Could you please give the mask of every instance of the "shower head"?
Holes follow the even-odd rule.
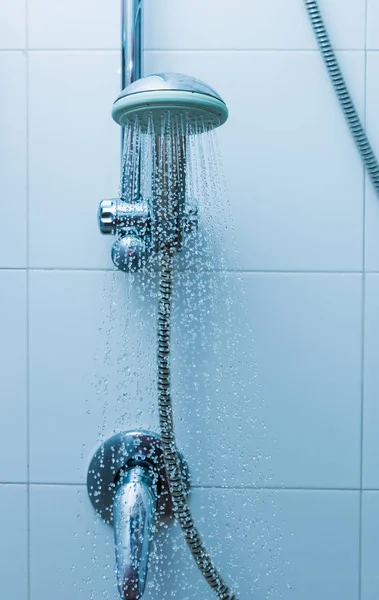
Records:
[[[223,124],[228,119],[228,110],[226,104],[215,90],[200,80],[186,75],[175,73],[161,73],[144,77],[128,85],[121,93],[113,105],[112,116],[115,121],[122,126],[134,121],[136,116],[138,116],[141,127],[146,129],[151,116],[155,126],[160,126],[163,115],[169,111],[171,115],[184,115],[193,123],[204,124],[205,128],[213,129]]]

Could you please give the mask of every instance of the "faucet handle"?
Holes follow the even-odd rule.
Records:
[[[139,600],[144,593],[147,574],[148,561],[155,518],[157,501],[156,492],[156,487],[149,469],[142,466],[137,465],[122,473],[117,484],[113,502],[113,515],[118,587],[120,595],[123,600]]]
[[[151,538],[155,529],[155,524],[164,521],[172,516],[173,505],[165,468],[161,439],[156,433],[141,431],[130,431],[116,434],[104,442],[95,453],[89,466],[87,477],[88,494],[94,508],[105,521],[114,526],[118,587],[122,600],[139,600],[144,592]],[[179,454],[183,481],[189,491],[189,472],[184,458]]]
[[[114,265],[120,270],[127,272],[135,272],[139,269],[146,263],[148,255],[148,250],[144,238],[133,231],[124,235],[120,235],[113,245],[111,254]]]
[[[117,204],[117,199],[105,199],[100,202],[98,212],[98,222],[101,233],[105,235],[115,235],[116,231]]]

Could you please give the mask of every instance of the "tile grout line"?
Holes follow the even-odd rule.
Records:
[[[299,52],[316,54],[320,51],[316,48],[306,48],[302,47],[294,48],[283,48],[277,47],[267,48],[263,47],[251,48],[196,48],[145,48],[144,51],[148,53],[191,53],[195,54],[214,53],[218,53],[222,54],[229,53],[293,53]],[[119,48],[115,47],[106,47],[102,48],[96,47],[69,47],[65,48],[59,47],[48,47],[44,48],[30,47],[30,51],[39,53],[48,52],[68,53],[73,52],[119,52]],[[350,52],[358,53],[359,52],[363,53],[366,48],[348,47],[335,48],[337,53],[341,52],[345,53]],[[24,48],[0,48],[0,53],[4,52],[18,52]],[[379,49],[372,49],[373,52],[379,52]]]
[[[366,296],[366,201],[368,180],[366,170],[364,168],[363,187],[363,212],[362,216],[363,222],[363,232],[362,265],[363,269],[362,282],[362,296],[361,319],[362,334],[361,343],[361,396],[360,447],[360,482],[359,505],[359,520],[358,561],[358,599],[362,600],[362,569],[363,565],[362,548],[363,524],[363,492],[364,444],[364,401],[365,383],[364,379],[365,371],[365,318]],[[365,129],[367,130],[367,43],[368,21],[368,0],[365,0],[365,42],[364,65],[364,109],[363,117]]]
[[[176,52],[198,54],[203,54],[207,52],[225,54],[229,52],[238,53],[266,53],[283,52],[289,54],[299,52],[305,52],[315,54],[319,52],[318,48],[281,48],[276,48],[190,48],[145,48],[144,52],[172,54]],[[50,47],[45,48],[29,47],[30,52],[118,52],[121,50],[115,46],[108,48],[88,48],[72,47],[68,48]],[[364,52],[366,48],[336,48],[336,52]],[[18,52],[25,48],[0,48],[0,52]],[[372,52],[379,52],[379,48],[373,48]]]
[[[232,485],[228,486],[216,484],[195,484],[190,487],[193,489],[213,489],[229,491],[260,491],[289,492],[322,492],[355,493],[366,492],[379,494],[379,488],[366,488],[362,489],[359,487],[341,488],[337,487],[291,486],[274,486]],[[86,488],[86,482],[56,482],[30,481],[27,485],[31,486],[56,487],[73,487]],[[0,481],[0,486],[25,486],[25,482],[19,481],[5,482],[7,481]]]
[[[364,275],[363,270],[294,270],[256,269],[230,269],[205,269],[200,272],[203,273],[252,274],[267,274],[284,275],[288,274],[309,275]],[[92,268],[84,267],[28,267],[30,272],[63,272],[65,273],[70,272],[81,273],[79,272],[101,273],[105,272],[116,273],[119,271],[113,268],[104,268],[96,267]],[[24,271],[25,267],[0,267],[0,273],[3,271]],[[185,273],[196,272],[190,269],[179,269],[175,272]],[[379,271],[371,270],[367,270],[365,274],[379,275]]]
[[[29,101],[29,1],[25,0],[25,30],[26,82],[26,133],[25,142],[26,146],[25,150],[26,164],[26,239],[26,338],[26,418],[27,454],[26,458],[27,462],[27,599],[31,600],[31,551],[30,528],[30,361],[29,356],[30,344],[29,335],[30,331],[29,282],[29,214],[30,210],[29,201]]]

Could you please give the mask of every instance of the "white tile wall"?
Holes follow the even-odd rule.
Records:
[[[277,443],[273,443],[269,435],[267,453],[273,454],[270,466],[273,473],[273,484],[292,487],[331,488],[358,488],[360,483],[361,333],[361,277],[357,275],[337,275],[262,274],[246,276],[246,287],[254,333],[258,367],[262,391],[267,399],[267,426]]]
[[[26,0],[0,0],[0,49],[24,49],[26,46]]]
[[[192,384],[182,379],[175,393],[179,440],[189,461],[195,484],[203,485],[257,485],[258,475],[251,467],[255,452],[273,456],[258,476],[267,482],[271,470],[270,486],[355,488],[359,486],[360,472],[361,277],[357,275],[262,275],[246,275],[244,282],[248,305],[234,325],[235,330],[244,326],[244,318],[252,322],[256,342],[252,344],[247,335],[239,352],[247,357],[257,350],[260,385],[270,409],[263,409],[270,435],[262,441],[262,432],[252,428],[251,414],[256,401],[249,395],[246,401],[233,395],[234,389],[229,377],[224,378],[222,398],[215,388],[205,389],[205,378],[197,378],[198,392],[194,392]],[[98,380],[106,375],[104,368],[93,356],[106,351],[109,328],[102,326],[102,310],[107,312],[114,299],[101,297],[103,287],[111,287],[112,275],[96,272],[45,272],[30,273],[30,327],[31,479],[37,482],[77,483],[85,479],[85,470],[96,445],[103,398],[99,396]],[[154,368],[145,359],[154,354],[154,314],[149,315],[147,306],[145,319],[122,318],[130,301],[127,290],[118,285],[113,294],[118,299],[113,311],[112,352],[121,355],[124,342],[136,351],[128,350],[128,366],[144,384],[141,390],[131,376],[127,377],[121,364],[109,365],[110,384],[106,431],[110,435],[114,428],[156,428]],[[118,396],[117,388],[128,388],[128,402],[121,421],[120,408],[111,410]],[[246,361],[236,375],[243,378],[238,384],[250,390],[252,362]],[[199,364],[204,364],[212,342],[202,345],[199,340],[196,358]],[[192,357],[182,352],[181,363],[189,364]],[[238,289],[230,276],[229,294]],[[210,373],[216,376],[217,363],[210,363]],[[199,434],[205,438],[201,446],[195,443]],[[222,312],[219,316],[219,327],[227,318]],[[207,392],[211,394],[205,410],[204,401]],[[239,435],[245,440],[245,444],[235,443]],[[70,445],[66,443],[67,430],[70,430]],[[210,417],[216,413],[223,417],[216,420]],[[178,338],[178,347],[185,339]]]
[[[96,206],[102,197],[114,197],[117,192],[119,171],[120,132],[110,115],[112,103],[118,92],[119,80],[119,52],[30,52],[29,110],[30,228],[30,266],[41,268],[92,268],[110,266],[109,254],[110,242],[107,238],[99,237],[96,216]],[[63,232],[70,238],[69,245],[60,237]]]
[[[379,292],[379,274],[369,274],[366,278],[366,300],[365,323],[365,361],[364,384],[364,420],[363,424],[364,428],[363,447],[363,483],[365,488],[374,489],[379,489],[379,467],[377,459],[379,451],[379,441],[378,437],[379,417],[378,392],[379,382],[378,356],[379,350],[379,316],[378,312]]]
[[[26,599],[28,596],[28,566],[27,519],[27,485],[6,485],[0,484],[0,527],[1,531],[0,542],[0,571],[1,591],[3,596],[10,600],[15,600]]]
[[[198,376],[200,393],[188,403],[194,388],[190,360],[180,372],[185,356],[181,343],[186,327],[174,341],[176,356],[174,379],[179,441],[190,463],[195,487],[192,498],[195,516],[227,578],[236,581],[240,599],[280,594],[284,600],[373,600],[378,594],[377,536],[378,518],[378,480],[377,403],[378,392],[379,204],[364,173],[319,56],[302,2],[274,0],[227,2],[146,1],[145,71],[176,70],[202,77],[222,93],[230,108],[230,119],[219,134],[241,260],[229,262],[234,331],[224,322],[225,332],[242,335],[240,369],[224,379],[221,396]],[[6,600],[91,599],[115,600],[111,530],[95,520],[83,486],[87,464],[100,439],[124,428],[157,428],[154,379],[155,307],[139,276],[131,286],[127,277],[109,272],[111,240],[98,234],[96,219],[98,200],[118,193],[120,131],[110,118],[111,105],[119,90],[119,1],[0,0],[0,183],[2,230],[0,238],[0,423],[0,591]],[[320,0],[343,70],[375,148],[379,150],[377,127],[379,15],[376,0]],[[159,540],[153,556],[147,598],[212,598],[194,568],[177,528]],[[235,270],[243,270],[244,303]],[[210,359],[201,342],[196,360]],[[245,324],[250,320],[255,339],[252,344]],[[246,392],[231,400],[237,385]]]
[[[29,14],[28,26],[29,40],[29,47],[33,49],[119,49],[121,2],[105,0],[66,0],[62,2],[58,0],[28,0]]]
[[[148,358],[154,352],[154,331],[148,318],[123,319],[123,305],[129,298],[124,284],[125,278],[117,276],[118,284],[112,284],[112,274],[101,272],[82,272],[33,271],[30,275],[30,407],[30,446],[31,460],[30,475],[33,482],[75,483],[84,481],[89,460],[97,446],[100,433],[99,426],[104,423],[104,434],[108,436],[115,430],[153,427],[151,412],[155,389],[151,363]],[[137,375],[128,377],[123,371],[128,365]],[[135,355],[129,352],[125,355],[124,344],[136,351]],[[105,379],[109,380],[108,394],[104,395]],[[109,404],[103,413],[103,403],[109,396]],[[120,401],[125,387],[129,396]],[[103,357],[109,351],[106,365]],[[68,444],[66,431],[70,431]]]
[[[379,589],[379,580],[377,560],[379,549],[378,545],[379,535],[379,492],[364,492],[362,500],[362,567],[364,576],[362,582],[362,600],[374,600],[378,597]]]
[[[26,272],[22,271],[0,270],[0,312],[2,316],[0,343],[0,421],[1,425],[0,446],[0,482],[27,482],[27,356],[26,352],[27,334],[26,325],[27,321]]]
[[[242,282],[246,295],[246,308],[241,305],[241,294],[235,275],[231,276],[226,296],[238,298],[231,310],[239,312],[230,331],[225,310],[218,313],[218,323],[222,324],[231,349],[236,340],[240,368],[221,381],[222,396],[214,389],[208,389],[203,378],[196,373],[199,390],[194,392],[191,385],[178,385],[175,401],[179,439],[189,461],[194,481],[200,485],[261,485],[314,488],[357,488],[360,484],[361,340],[362,280],[360,275],[300,274],[265,274],[245,274]],[[251,379],[254,351],[258,367],[257,384],[262,391],[264,405],[255,397]],[[212,339],[210,334],[204,348],[199,342],[196,357],[197,364],[207,365],[206,360],[212,346]],[[211,375],[217,382],[217,368],[221,362],[226,372],[231,361],[226,350],[211,367]],[[264,436],[260,426],[254,426],[253,416],[257,411],[265,421]],[[238,346],[238,338],[230,336],[237,330],[244,331],[244,340]],[[254,342],[249,339],[246,322],[252,323]],[[191,364],[191,357],[183,353],[181,363]],[[179,338],[179,347],[189,333],[185,330]],[[253,464],[259,455],[272,458]],[[201,444],[195,443],[199,434],[202,438]],[[208,391],[209,398],[205,408],[204,403]],[[189,379],[195,375],[189,368]],[[181,351],[175,346],[175,355]],[[243,389],[248,397],[244,401]]]
[[[95,516],[84,492],[85,487],[67,486],[38,486],[32,485],[30,491],[30,539],[31,575],[30,600],[49,598],[54,589],[54,600],[62,600],[68,597],[74,600],[91,597],[91,592],[110,600],[117,600],[117,595],[114,589],[114,568],[112,530],[103,522],[94,523]],[[104,587],[113,592],[107,596],[103,596]]]
[[[296,49],[315,49],[315,43],[302,2],[295,0],[270,0],[249,2],[238,0],[231,4],[222,4],[217,0],[193,0],[189,3],[184,0],[157,0],[146,9],[146,47],[150,49],[169,50],[188,49],[192,50],[279,49],[283,50]],[[340,49],[365,49],[365,0],[320,0],[320,6],[327,21],[336,47]],[[374,5],[376,0],[370,0]]]
[[[175,71],[194,73],[214,86],[225,99],[230,109],[230,120],[219,133],[240,257],[238,268],[260,270],[302,270],[345,271],[362,270],[363,209],[363,172],[361,164],[318,54],[299,52],[245,52],[236,54],[232,52],[157,52],[146,54],[146,72]],[[339,55],[359,108],[363,114],[364,84],[364,55],[357,52]]]
[[[10,52],[0,52],[0,77],[2,89],[0,96],[0,184],[2,231],[0,239],[0,267],[26,267],[26,255],[27,251],[26,230],[27,212],[26,201],[26,58],[24,52]]]
[[[217,563],[235,587],[238,597],[247,598],[253,593],[262,599],[276,593],[285,600],[306,597],[310,600],[343,598],[357,600],[358,580],[359,494],[354,492],[290,491],[267,492],[195,489],[191,501],[194,515]],[[94,517],[83,487],[31,486],[31,545],[32,567],[31,600],[46,598],[54,585],[55,600],[89,598],[94,593],[110,600],[116,599],[113,570],[114,566],[112,531],[102,523],[93,524]],[[167,532],[162,531],[153,550],[145,597],[154,600],[174,597],[183,600],[192,600],[195,596],[210,600],[214,597],[201,580],[180,532],[176,526]],[[166,553],[173,556],[174,570],[167,559],[162,558]]]
[[[379,203],[373,187],[367,177],[366,200],[365,235],[366,267],[368,271],[379,271],[379,244],[376,233],[376,226],[379,221]],[[376,52],[367,52],[367,128],[375,151],[379,154],[379,125],[376,117],[379,98],[379,87],[378,83],[379,71],[379,57]]]
[[[379,8],[378,3],[374,0],[367,0],[367,48],[371,50],[375,50],[379,49]]]

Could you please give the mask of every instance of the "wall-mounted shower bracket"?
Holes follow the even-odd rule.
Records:
[[[88,470],[87,481],[88,494],[95,509],[106,522],[114,526],[117,574],[119,592],[123,600],[137,600],[142,597],[145,587],[151,538],[156,525],[170,517],[172,513],[172,501],[166,475],[160,437],[154,433],[144,432],[123,432],[112,437],[102,444],[93,457]],[[181,456],[182,478],[189,490],[188,467]]]
[[[117,268],[124,271],[135,271],[142,267],[152,252],[158,250],[162,232],[162,219],[154,215],[153,203],[143,200],[137,200],[130,202],[117,198],[101,200],[98,212],[98,222],[101,233],[108,235],[117,235],[117,239],[112,248],[112,260]],[[184,235],[196,231],[198,224],[198,213],[195,205],[185,205],[182,217],[175,216],[171,219],[167,218],[164,220],[165,240],[169,241],[170,237],[177,251],[181,251]]]
[[[101,233],[114,235],[120,230],[138,229],[144,235],[150,227],[150,213],[149,204],[143,201],[127,202],[121,199],[115,198],[100,201],[98,217]]]

